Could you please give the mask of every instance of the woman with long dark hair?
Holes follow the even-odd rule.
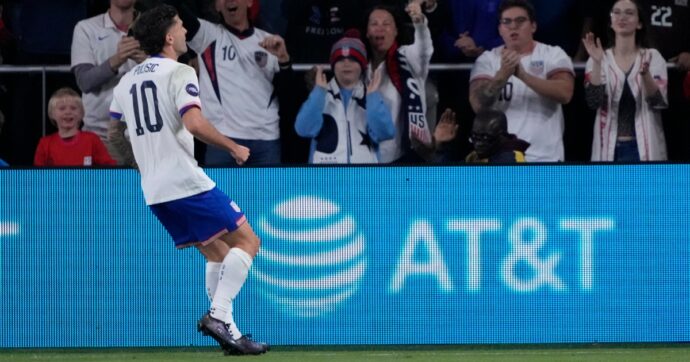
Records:
[[[586,34],[583,43],[590,57],[587,62],[585,74],[585,89],[588,106],[593,109],[597,109],[592,150],[592,161],[617,161],[628,162],[666,160],[667,154],[660,110],[667,107],[667,74],[666,61],[656,49],[645,47],[646,26],[643,21],[642,9],[637,0],[619,0],[614,3],[610,15],[610,28],[612,44],[607,50],[603,48],[600,40],[591,33]]]
[[[381,163],[400,162],[406,163],[423,161],[415,151],[422,153],[433,146],[430,128],[426,118],[426,99],[424,86],[428,75],[433,48],[431,35],[419,1],[413,1],[407,6],[406,11],[412,21],[414,28],[414,39],[411,45],[399,45],[399,34],[403,29],[395,8],[380,5],[376,6],[368,13],[366,37],[370,49],[369,78],[380,69],[382,79],[379,90],[383,96],[384,101],[389,108],[397,131],[394,139],[382,142],[379,146],[379,159]]]

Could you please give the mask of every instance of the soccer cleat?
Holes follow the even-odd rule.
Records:
[[[237,349],[236,345],[238,344],[223,322],[212,317],[207,313],[198,321],[197,330],[203,334],[211,337],[218,342],[223,350],[225,351]]]
[[[247,334],[233,341],[237,343],[224,351],[226,355],[256,355],[264,353],[270,350],[270,346],[264,343],[255,341],[252,339],[250,334]]]

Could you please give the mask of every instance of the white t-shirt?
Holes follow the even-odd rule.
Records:
[[[194,69],[188,66],[167,58],[151,57],[133,69],[125,75],[115,89],[110,110],[112,118],[126,122],[130,141],[141,173],[143,190],[147,205],[162,203],[194,195],[212,189],[216,185],[198,165],[194,157],[193,135],[183,126],[181,115],[191,107],[200,107],[198,82]]]
[[[220,132],[228,137],[252,140],[277,140],[280,136],[279,126],[278,101],[274,94],[273,77],[279,70],[278,59],[263,48],[258,43],[271,34],[254,27],[252,34],[245,38],[241,38],[232,33],[221,24],[214,24],[199,18],[200,28],[188,44],[198,55],[200,74],[201,98],[204,106],[203,113]]]
[[[71,50],[71,68],[81,64],[101,65],[117,52],[117,46],[121,38],[127,34],[117,28],[107,12],[81,21],[75,27],[73,35]],[[130,59],[118,69],[118,75],[112,78],[97,91],[83,94],[82,98],[85,110],[83,130],[91,131],[97,134],[104,140],[107,136],[107,129],[110,118],[108,110],[112,96],[112,91],[124,74],[137,64]]]
[[[551,162],[564,160],[563,136],[564,128],[564,120],[561,103],[538,94],[515,76],[511,76],[502,91],[494,107],[505,112],[508,120],[508,132],[514,134],[530,143],[530,147],[526,151],[526,162]],[[568,72],[574,75],[572,61],[560,47],[547,45],[537,42],[532,53],[522,57],[521,63],[526,72],[532,75],[543,79],[547,79],[554,74],[561,72]],[[493,79],[496,73],[500,69],[501,57],[501,52],[504,46],[500,46],[482,54],[475,63],[470,76],[470,82],[482,79]]]

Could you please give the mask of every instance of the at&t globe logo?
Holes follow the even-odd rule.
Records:
[[[257,231],[262,240],[262,249],[258,256],[251,274],[262,295],[283,312],[298,317],[317,317],[332,311],[355,294],[367,267],[367,259],[365,253],[365,239],[352,216],[343,213],[339,205],[329,200],[315,196],[300,196],[278,203],[269,215],[262,216],[257,225]]]

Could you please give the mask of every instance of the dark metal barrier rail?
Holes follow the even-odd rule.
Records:
[[[47,105],[46,82],[46,75],[49,73],[70,73],[70,65],[44,66],[26,66],[4,65],[0,65],[0,74],[9,73],[9,74],[28,73],[40,73],[42,80],[42,135],[46,136],[46,109]],[[463,63],[461,64],[433,64],[429,67],[431,71],[470,71],[474,63]],[[318,64],[296,64],[292,67],[298,71],[306,71]],[[575,70],[580,71],[585,70],[585,62],[574,63]],[[677,68],[674,63],[667,63],[669,69]],[[330,65],[322,65],[326,68],[330,68]]]

